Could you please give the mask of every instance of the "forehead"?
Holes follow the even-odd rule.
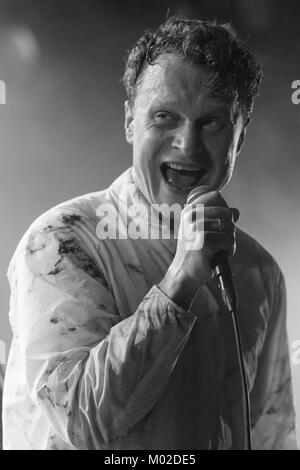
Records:
[[[137,93],[136,100],[144,106],[155,100],[175,101],[179,104],[196,104],[196,102],[215,104],[232,104],[232,97],[225,96],[215,96],[212,91],[213,78],[214,74],[202,66],[181,58],[173,54],[165,54],[158,57],[155,64],[146,66],[139,79],[137,85]]]

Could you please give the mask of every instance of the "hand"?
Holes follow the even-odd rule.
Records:
[[[213,275],[212,263],[214,255],[222,250],[226,251],[229,257],[233,256],[236,247],[235,234],[235,223],[239,217],[239,211],[235,208],[229,208],[226,202],[219,192],[213,191],[198,197],[192,204],[186,205],[182,211],[181,216],[179,230],[183,235],[178,237],[176,252],[173,260],[164,278],[159,285],[164,292],[179,305],[186,309],[189,307],[197,291],[202,284],[206,284]],[[188,234],[195,233],[196,237],[192,243],[183,234]],[[195,250],[195,243],[200,247]]]

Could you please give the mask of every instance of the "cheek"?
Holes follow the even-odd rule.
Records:
[[[234,168],[235,163],[235,159],[233,155],[231,154],[229,155],[228,155],[224,163],[224,173],[229,176],[231,176],[232,173]]]
[[[158,162],[156,161],[161,159],[160,158],[164,150],[168,144],[162,132],[157,130],[147,129],[137,127],[134,133],[133,148],[133,155],[135,160],[136,160],[152,163]]]
[[[223,185],[227,184],[227,182],[231,179],[233,172],[235,164],[236,156],[236,151],[234,142],[232,141],[228,143],[227,144],[224,148],[224,151],[226,148],[226,153],[223,154],[223,162],[222,171],[221,169],[223,176]]]
[[[206,147],[211,158],[213,165],[215,169],[215,173],[216,177],[219,182],[220,189],[226,185],[231,178],[233,172],[235,161],[235,147],[233,133],[229,132],[218,134],[219,135],[210,136],[209,143],[207,140],[207,145]]]
[[[231,156],[235,153],[234,149],[235,149],[234,135],[233,131],[230,129],[225,132],[207,135],[206,140],[206,147],[213,158],[214,157],[217,161],[228,160],[232,160]]]
[[[224,164],[223,169],[224,167],[224,173],[225,173],[230,176],[231,176],[235,164],[236,156],[235,146],[233,142],[231,142],[223,149],[225,150],[226,148],[226,154],[224,151],[224,161],[223,159]]]

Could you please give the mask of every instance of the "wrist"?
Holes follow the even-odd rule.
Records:
[[[176,273],[171,269],[169,269],[164,277],[158,285],[158,286],[172,301],[185,310],[188,311],[199,288],[201,283],[194,280],[186,278],[181,275]]]

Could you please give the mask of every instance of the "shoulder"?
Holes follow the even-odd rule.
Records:
[[[55,228],[59,228],[63,226],[74,227],[86,222],[91,221],[96,218],[96,211],[98,206],[105,201],[107,190],[94,192],[78,196],[63,202],[51,208],[42,214],[36,219],[32,223],[27,231],[29,232],[41,229],[39,228],[44,228],[53,222]],[[49,229],[54,228],[50,226]]]
[[[281,269],[277,261],[267,248],[262,245],[258,240],[244,230],[237,228],[236,235],[236,255],[237,262],[251,266],[255,265],[261,268],[270,271],[274,271],[274,274],[279,275]]]
[[[97,218],[96,213],[97,207],[105,200],[106,194],[106,190],[95,192],[82,195],[63,202],[49,209],[34,220],[27,229],[18,244],[9,264],[8,271],[8,277],[11,271],[22,259],[29,260],[32,267],[33,261],[39,263],[39,269],[41,269],[41,262],[45,263],[44,269],[50,270],[48,264],[52,266],[59,254],[65,253],[69,250],[78,251],[82,249],[88,252],[91,245],[92,236],[96,231]]]
[[[96,211],[98,206],[105,201],[107,190],[90,193],[78,196],[58,204],[49,209],[36,218],[29,226],[25,232],[21,240],[26,239],[35,232],[44,231],[60,230],[64,228],[74,228],[74,229],[82,224],[93,221],[96,217]]]
[[[40,233],[46,233],[56,231],[61,232],[72,229],[78,233],[81,231],[87,233],[88,230],[96,234],[96,227],[99,219],[98,214],[99,206],[104,205],[108,203],[112,204],[114,200],[118,200],[121,196],[126,199],[128,191],[128,187],[134,186],[134,181],[132,177],[132,168],[130,167],[120,175],[107,187],[103,190],[89,193],[78,196],[63,202],[51,208],[42,214],[33,221],[24,234],[20,241],[16,251],[34,235]]]
[[[99,242],[103,245],[103,241],[99,237],[97,229],[99,221],[99,207],[108,204],[114,204],[121,196],[126,198],[129,186],[133,184],[131,173],[131,168],[129,168],[102,191],[92,192],[69,199],[51,208],[35,219],[27,229],[18,244],[10,262],[7,273],[9,279],[11,272],[25,260],[30,260],[30,265],[33,270],[33,261],[38,264],[38,269],[44,272],[56,272],[53,266],[56,262],[58,256],[62,254],[69,256],[85,259],[87,254],[90,258],[99,258]]]
[[[237,280],[241,282],[243,280],[250,286],[258,290],[260,289],[264,291],[268,298],[270,303],[273,304],[276,293],[280,292],[283,294],[285,290],[285,281],[281,268],[273,255],[256,239],[244,230],[237,228],[236,237],[236,252],[233,258],[233,268],[237,274],[236,275]]]

